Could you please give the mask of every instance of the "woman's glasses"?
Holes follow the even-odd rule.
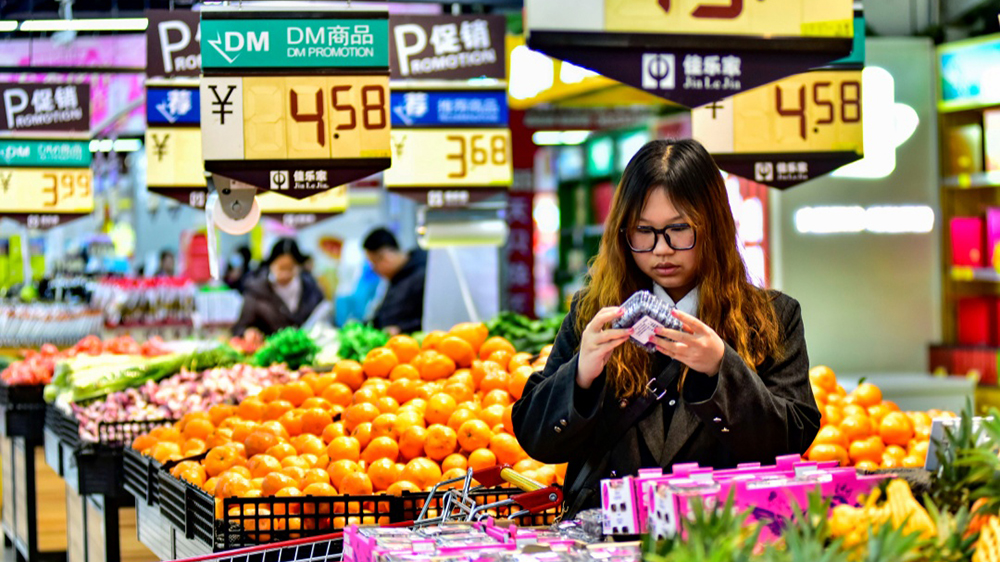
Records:
[[[639,253],[650,252],[655,249],[660,234],[668,246],[676,251],[690,250],[695,246],[696,238],[695,230],[689,223],[667,225],[662,229],[658,229],[648,226],[639,226],[628,229],[621,229],[631,250]]]

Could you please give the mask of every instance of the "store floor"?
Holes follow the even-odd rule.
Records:
[[[66,522],[66,508],[65,483],[45,462],[43,448],[36,448],[36,479],[37,501],[39,517],[38,524],[39,534],[38,538],[40,551],[47,552],[65,551],[67,547]],[[154,562],[160,559],[137,540],[135,508],[122,508],[119,513],[121,545],[121,562]],[[6,548],[0,540],[0,562],[16,562],[13,548]],[[92,560],[87,562],[103,562]]]

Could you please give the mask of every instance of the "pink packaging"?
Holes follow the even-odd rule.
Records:
[[[604,535],[624,535],[637,534],[641,531],[638,516],[638,506],[635,487],[633,483],[634,477],[628,476],[620,479],[610,479],[602,480],[601,484],[603,513],[604,517],[603,526]]]
[[[983,250],[984,240],[984,220],[979,217],[953,217],[950,222],[952,264],[956,266],[983,267],[985,254]]]
[[[986,209],[986,257],[985,266],[990,267],[995,269],[999,265],[995,256],[1000,242],[1000,207],[990,207]]]

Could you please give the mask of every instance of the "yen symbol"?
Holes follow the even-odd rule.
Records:
[[[225,126],[225,116],[233,113],[233,109],[226,109],[234,103],[230,99],[236,88],[235,84],[229,86],[224,98],[220,97],[217,85],[208,85],[215,99],[212,103],[213,106],[218,106],[217,108],[212,110],[212,113],[220,116],[220,124]]]
[[[4,176],[5,175],[0,175],[0,183],[4,192],[7,193],[10,187],[10,183],[12,178],[13,172],[10,172]]]
[[[169,138],[169,134],[165,134],[161,141],[158,137],[158,135],[154,133],[152,137],[154,145],[154,153],[158,161],[162,162],[166,154],[166,144]]]

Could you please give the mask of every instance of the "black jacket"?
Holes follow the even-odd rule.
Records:
[[[720,373],[714,377],[689,371],[681,395],[673,385],[672,392],[650,409],[648,414],[621,435],[609,435],[615,419],[629,404],[607,389],[603,373],[587,391],[576,385],[579,337],[575,327],[577,317],[575,301],[559,332],[544,371],[531,376],[513,410],[513,430],[519,442],[531,457],[544,463],[568,463],[564,489],[567,507],[571,512],[600,505],[599,479],[636,474],[639,468],[668,467],[676,463],[697,462],[702,466],[729,468],[745,462],[774,463],[776,456],[805,452],[820,428],[820,414],[812,393],[808,375],[809,366],[799,303],[784,294],[772,291],[773,303],[783,329],[785,352],[782,360],[767,360],[755,373],[727,342]],[[585,464],[610,455],[602,474],[580,478]],[[670,367],[671,360],[657,352],[650,368],[656,374]]]
[[[298,327],[305,323],[319,304],[324,300],[324,296],[313,276],[304,270],[300,274],[302,289],[299,306],[294,315],[282,299],[276,294],[268,278],[268,271],[265,267],[257,274],[249,279],[245,286],[243,308],[239,319],[231,331],[236,335],[242,335],[247,328],[253,327],[259,329],[266,337],[286,327]]]
[[[398,273],[390,280],[384,299],[374,315],[373,324],[375,328],[398,327],[402,333],[411,333],[420,331],[422,323],[427,257],[426,251],[419,249],[415,249],[410,254],[408,261]]]

